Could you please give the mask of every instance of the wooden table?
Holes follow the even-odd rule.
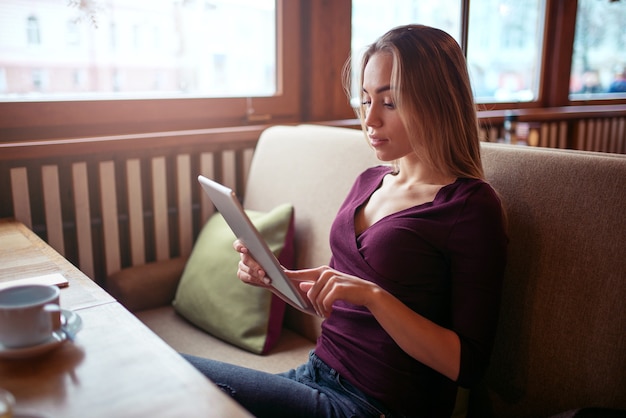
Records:
[[[16,399],[15,415],[35,417],[199,417],[246,417],[250,415],[211,383],[113,298],[22,224],[11,220],[0,219],[0,282],[60,272],[70,281],[69,286],[61,290],[61,307],[76,312],[83,320],[83,327],[74,342],[67,342],[50,352],[39,356],[25,359],[0,359],[0,387],[12,392]]]

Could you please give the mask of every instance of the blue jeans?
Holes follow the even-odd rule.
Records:
[[[257,417],[302,417],[361,417],[392,418],[391,413],[377,401],[366,395],[345,380],[334,370],[329,367],[312,352],[308,362],[297,368],[281,374],[272,374],[212,360],[187,355],[183,355],[189,362],[245,408]]]

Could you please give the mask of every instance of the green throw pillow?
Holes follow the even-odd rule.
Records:
[[[173,304],[176,311],[192,323],[214,336],[257,354],[263,354],[270,350],[279,338],[285,309],[285,302],[265,288],[247,285],[240,281],[236,275],[240,255],[232,247],[235,237],[221,215],[217,213],[211,217],[203,228],[195,244],[180,281]],[[270,213],[245,211],[283,266],[292,267],[294,258],[293,243],[294,222],[292,205],[286,204],[274,208]]]

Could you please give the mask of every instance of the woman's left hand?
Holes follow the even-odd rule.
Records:
[[[292,271],[287,269],[286,273],[290,279],[300,282],[299,287],[306,294],[317,314],[323,317],[328,317],[332,310],[333,303],[337,300],[342,300],[355,305],[361,305],[366,306],[372,301],[375,294],[381,289],[373,283],[360,278],[342,273],[327,266],[322,266],[317,268]]]

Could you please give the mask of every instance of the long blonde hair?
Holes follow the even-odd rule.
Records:
[[[392,29],[381,37],[366,50],[361,61],[359,83],[361,87],[365,67],[373,55],[380,52],[389,53],[393,60],[391,83],[396,106],[407,131],[414,150],[424,163],[443,174],[469,178],[484,178],[480,153],[478,120],[465,58],[457,42],[448,34],[441,30],[423,25],[408,25]],[[365,131],[365,110],[362,104],[357,112]],[[350,92],[350,78],[344,68],[344,84],[346,91]]]

